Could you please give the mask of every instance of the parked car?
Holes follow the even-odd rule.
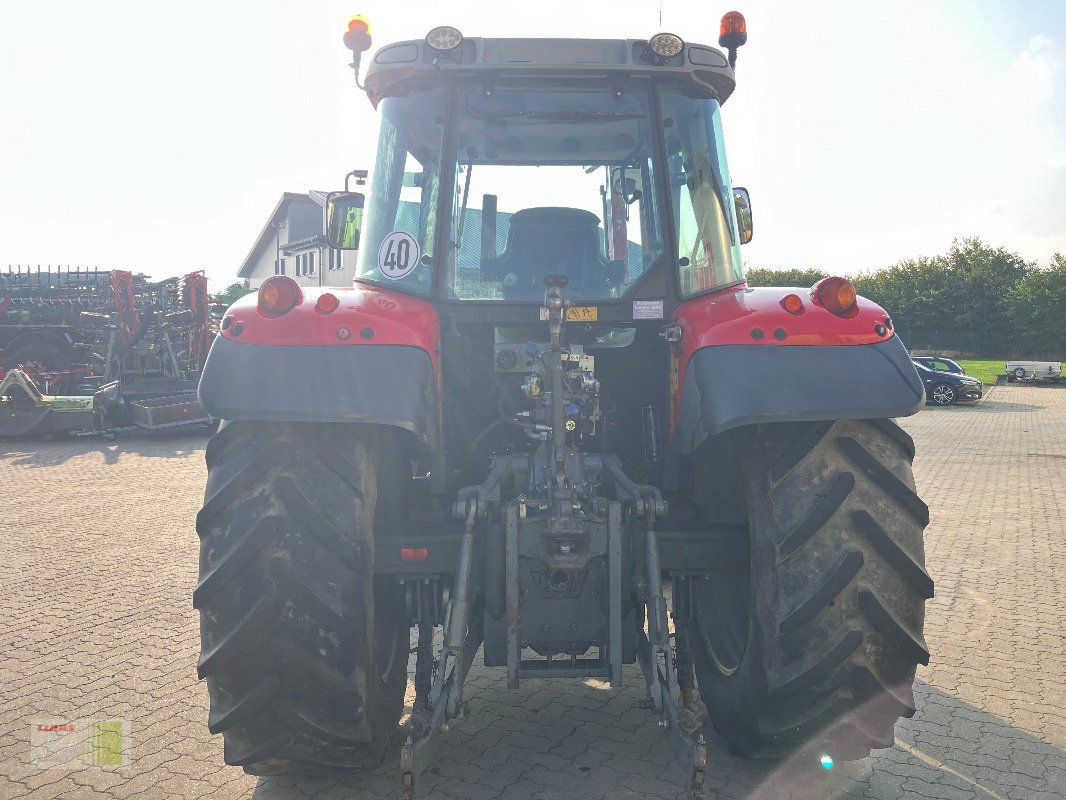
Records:
[[[912,360],[925,366],[934,371],[952,373],[952,374],[965,375],[965,370],[958,363],[950,359],[940,357],[918,356],[912,356]]]
[[[1060,380],[1062,371],[1061,362],[1015,360],[1006,362],[1005,367],[1008,382],[1013,382],[1017,380],[1046,380],[1056,383]]]
[[[912,359],[919,376],[924,384],[928,403],[944,406],[950,405],[958,401],[980,399],[983,395],[983,385],[981,381],[970,376],[962,375],[931,369],[919,361]]]

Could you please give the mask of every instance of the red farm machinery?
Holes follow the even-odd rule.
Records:
[[[23,377],[9,381],[0,420],[0,436],[21,436],[81,429],[73,415],[47,413],[78,404],[73,398],[96,395],[95,427],[125,425],[152,427],[206,418],[195,399],[196,384],[212,340],[206,277],[202,270],[157,282],[124,270],[9,268],[0,274],[0,379],[17,369]],[[72,399],[59,405],[45,398],[66,396]],[[37,392],[23,391],[28,379]]]
[[[403,711],[411,638],[416,637],[414,720],[399,759],[403,791],[413,795],[440,739],[464,716],[464,682],[475,657],[505,671],[510,688],[527,679],[623,681],[623,665],[639,664],[653,713],[670,736],[680,768],[697,791],[709,766],[704,735],[685,723],[699,696],[730,749],[744,757],[851,760],[892,744],[895,720],[914,713],[913,678],[929,656],[921,631],[932,582],[924,568],[923,533],[929,510],[914,490],[912,439],[892,420],[918,410],[923,389],[887,313],[839,277],[796,289],[748,288],[739,248],[753,236],[749,193],[731,184],[720,108],[733,92],[736,49],[747,39],[743,17],[724,16],[718,50],[667,34],[630,40],[472,39],[447,26],[377,51],[361,85],[380,117],[381,137],[369,191],[330,194],[325,225],[332,246],[360,251],[354,289],[306,289],[279,275],[227,310],[199,382],[201,402],[223,424],[207,448],[208,483],[199,517],[201,660],[211,699],[209,728],[225,738],[225,760],[254,774],[371,767],[381,761]],[[358,81],[360,56],[370,46],[369,25],[357,16],[345,36]]]

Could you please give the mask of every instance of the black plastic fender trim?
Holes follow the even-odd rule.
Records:
[[[440,452],[435,378],[429,354],[419,347],[404,345],[276,345],[244,344],[217,336],[206,361],[198,389],[199,402],[211,416],[226,420],[340,422],[385,424],[412,432],[430,452]]]
[[[896,336],[886,341],[866,345],[798,346],[727,345],[705,347],[693,353],[685,374],[677,432],[672,448],[677,455],[692,455],[707,438],[741,426],[766,423],[902,417],[916,413],[925,399],[924,388],[905,348]]]

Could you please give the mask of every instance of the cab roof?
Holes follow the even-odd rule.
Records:
[[[404,93],[418,87],[433,85],[445,80],[470,79],[494,83],[498,80],[537,78],[621,82],[636,78],[690,83],[724,102],[736,88],[734,74],[723,52],[705,45],[686,43],[680,53],[672,58],[651,60],[645,57],[647,40],[619,39],[466,38],[456,50],[439,52],[422,40],[397,42],[383,47],[375,53],[364,80],[365,90],[375,106],[385,96]]]

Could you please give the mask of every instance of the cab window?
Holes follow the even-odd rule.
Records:
[[[691,97],[677,91],[662,94],[663,123],[669,169],[669,178],[675,216],[674,224],[679,247],[678,258],[680,285],[683,294],[689,295],[740,282],[744,277],[732,188],[724,149],[719,104],[715,99]]]

